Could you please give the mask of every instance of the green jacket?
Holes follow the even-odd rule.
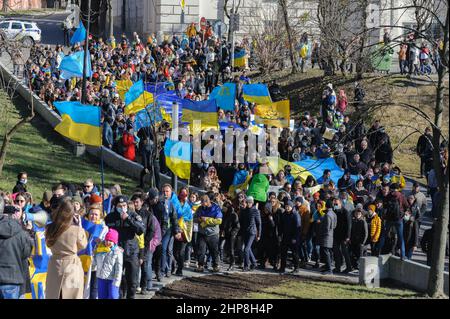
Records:
[[[269,187],[269,182],[267,178],[264,174],[257,174],[255,175],[254,175],[250,182],[250,184],[249,188],[247,192],[247,196],[251,196],[253,197],[255,201],[265,202],[267,199],[267,194]]]

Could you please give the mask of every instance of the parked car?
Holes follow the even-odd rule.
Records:
[[[29,47],[35,43],[41,41],[41,31],[35,22],[30,22],[14,20],[7,21],[0,21],[0,30],[1,36],[11,40],[20,41],[26,46]]]

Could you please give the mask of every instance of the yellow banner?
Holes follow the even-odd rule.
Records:
[[[282,128],[289,127],[290,113],[290,105],[289,100],[282,100],[284,101],[275,102],[271,104],[263,105],[257,105],[255,108],[255,123],[267,125],[269,127],[273,126]]]

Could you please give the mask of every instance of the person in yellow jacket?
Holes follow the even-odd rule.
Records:
[[[391,182],[392,184],[397,183],[399,186],[399,190],[402,191],[406,185],[406,182],[404,177],[403,176],[399,167],[394,167],[392,170],[391,178]]]
[[[186,31],[186,33],[189,38],[191,37],[195,37],[197,34],[197,30],[195,26],[195,23],[191,23],[188,27]]]
[[[381,219],[376,212],[376,206],[372,204],[368,206],[368,211],[367,222],[370,228],[370,234],[369,239],[371,248],[371,252],[373,256],[377,256],[379,253],[379,249],[378,244],[380,237],[382,225],[382,223]]]

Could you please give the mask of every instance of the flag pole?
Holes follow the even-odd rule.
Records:
[[[82,103],[85,104],[87,103],[87,63],[89,47],[89,40],[90,20],[91,4],[91,0],[88,0],[88,13],[87,24],[86,35],[84,53],[83,70],[82,91]]]
[[[179,106],[177,102],[173,102],[172,109],[172,130],[170,139],[173,141],[178,141],[179,137],[178,128],[178,114]],[[177,192],[178,177],[177,176],[173,171],[172,174],[172,186],[175,193]]]

